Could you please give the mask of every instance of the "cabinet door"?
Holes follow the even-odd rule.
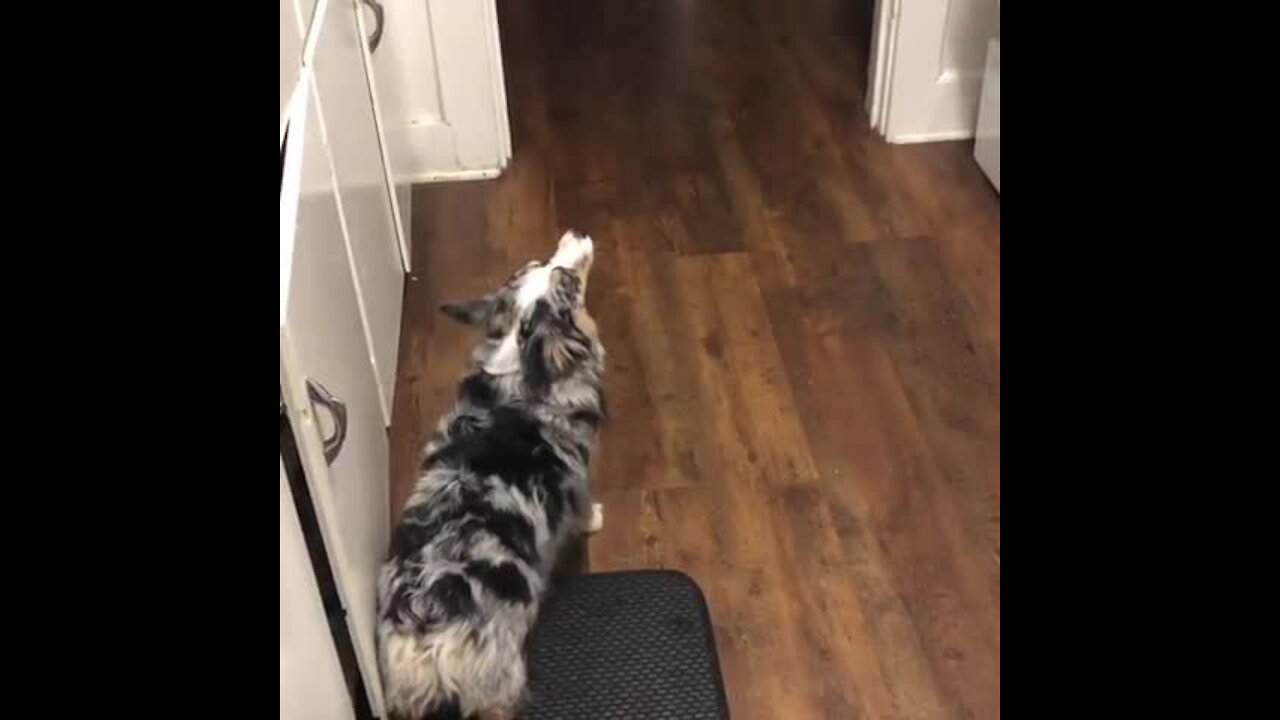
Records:
[[[396,371],[404,276],[396,223],[361,47],[364,41],[357,26],[356,5],[349,0],[332,0],[319,6],[319,34],[315,50],[313,75],[324,140],[330,151],[355,280],[372,363],[375,369],[384,424],[389,426]]]
[[[350,720],[354,713],[331,635],[291,492],[281,463],[280,472],[280,720]]]
[[[386,168],[393,189],[392,198],[399,228],[402,263],[407,274],[412,272],[410,234],[412,176],[415,163],[414,150],[407,136],[410,129],[406,94],[428,93],[438,97],[434,70],[411,80],[405,76],[404,67],[414,67],[400,56],[406,50],[397,43],[397,34],[403,31],[402,25],[409,23],[411,30],[426,31],[427,23],[412,24],[411,18],[426,15],[426,3],[388,3],[381,0],[365,0],[358,3],[357,21],[361,35],[367,38],[378,38],[376,46],[367,42],[364,55],[366,72]],[[410,51],[430,56],[432,51],[429,39],[424,34]]]
[[[397,192],[406,193],[409,182],[451,181],[495,177],[507,166],[512,153],[496,6],[494,0],[418,0],[414,2],[392,2],[388,0],[361,0],[360,20],[371,35],[377,26],[378,8],[382,8],[383,28],[380,45],[370,56],[368,67],[393,179]]]
[[[286,406],[294,431],[359,664],[374,712],[381,715],[381,696],[374,637],[376,575],[386,551],[388,536],[389,446],[379,407],[378,389],[368,352],[327,150],[318,131],[318,108],[308,92],[289,123],[281,210],[281,380]],[[339,399],[345,409],[345,437],[336,454],[326,458],[326,439],[340,434],[335,422],[337,405],[323,402],[326,391]]]

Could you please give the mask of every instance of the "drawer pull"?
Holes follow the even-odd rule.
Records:
[[[384,27],[384,8],[378,0],[361,0],[363,4],[372,9],[375,17],[375,26],[371,35],[368,40],[368,45],[370,54],[374,53],[380,44]]]
[[[328,464],[332,464],[340,452],[345,441],[347,430],[347,408],[345,403],[331,393],[321,384],[311,379],[307,379],[306,383],[309,397],[314,409],[317,404],[326,408],[332,417],[334,426],[333,433],[330,437],[323,440],[323,450],[325,459]]]

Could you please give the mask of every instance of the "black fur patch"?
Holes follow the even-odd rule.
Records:
[[[439,463],[456,466],[467,465],[478,475],[497,475],[510,484],[526,485],[530,476],[561,474],[565,471],[565,466],[541,435],[539,423],[535,418],[515,408],[502,406],[491,409],[491,423],[484,431],[453,439],[426,459],[428,465]]]
[[[405,717],[404,720],[467,720],[462,717],[459,701],[456,697],[450,697],[444,700],[439,701],[427,711],[425,715],[420,718],[411,718]],[[396,717],[391,720],[398,720]]]
[[[477,580],[498,598],[510,602],[528,604],[532,602],[532,594],[527,581],[516,565],[509,562],[502,562],[495,565],[486,561],[474,561],[466,564],[465,571],[468,575]]]
[[[495,537],[506,548],[526,563],[537,565],[539,556],[536,547],[535,532],[533,527],[523,516],[507,511],[494,509],[487,505],[471,508],[471,515],[462,525],[459,532],[466,539],[478,532],[483,531]]]
[[[465,578],[455,573],[446,573],[438,578],[427,590],[427,597],[432,601],[441,616],[428,618],[427,621],[453,619],[468,615],[475,611],[476,605],[471,589]]]
[[[402,561],[414,555],[434,537],[438,534],[442,525],[437,521],[421,524],[407,521],[403,521],[392,531],[388,558]]]
[[[600,413],[589,409],[580,409],[570,413],[568,417],[571,422],[589,424],[593,430],[599,427],[602,418]]]
[[[492,304],[487,318],[486,337],[492,340],[500,340],[505,336],[512,320],[512,301],[508,295],[500,295]]]
[[[581,515],[581,501],[577,492],[569,491],[565,493],[571,513],[575,516]]]
[[[463,513],[456,516],[461,517],[465,512],[480,509],[488,509],[491,507],[485,497],[485,490],[471,483],[464,484],[460,483],[457,490],[458,496],[458,507]]]
[[[545,354],[544,347],[546,340],[542,335],[524,342],[524,351],[521,356],[524,377],[526,383],[533,392],[538,393],[546,392],[552,380],[549,369],[543,359]]]
[[[525,320],[521,324],[519,331],[518,340],[523,343],[529,340],[540,325],[549,320],[552,315],[551,305],[545,300],[540,299],[536,301],[533,309]]]
[[[482,408],[492,407],[497,402],[497,393],[490,376],[485,373],[475,373],[466,377],[459,386],[458,399]]]
[[[524,484],[530,476],[550,475],[564,472],[565,468],[549,444],[543,439],[539,422],[531,416],[514,408],[500,407],[494,409],[492,425],[489,431],[480,436],[481,442],[471,449],[470,465],[475,472],[482,475],[498,475],[511,484]]]

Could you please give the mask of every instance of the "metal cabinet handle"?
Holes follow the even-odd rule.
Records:
[[[327,463],[332,464],[340,452],[345,441],[347,430],[347,407],[343,401],[329,392],[323,385],[311,379],[307,379],[306,383],[309,397],[314,408],[317,404],[326,408],[332,416],[334,427],[333,433],[330,437],[323,440],[323,452]]]
[[[375,17],[375,27],[371,35],[368,39],[369,50],[371,54],[375,52],[380,44],[384,27],[384,8],[378,0],[361,0],[362,3],[372,9]]]

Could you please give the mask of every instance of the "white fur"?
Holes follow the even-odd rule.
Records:
[[[471,634],[471,628],[461,624],[451,627],[427,640],[422,636],[387,633],[382,638],[387,675],[391,680],[384,689],[390,706],[411,711],[418,716],[425,714],[434,699],[448,695],[457,696],[464,718],[482,707],[506,704],[514,706],[521,699],[518,692],[503,697],[502,688],[524,688],[526,671],[521,652],[521,637],[500,637],[502,623],[491,623],[483,629],[478,644]],[[476,677],[492,679],[492,686],[478,693],[473,681]]]
[[[530,271],[525,275],[520,288],[516,296],[516,303],[519,313],[522,314],[532,307],[538,299],[544,296],[550,288],[552,265],[544,265]]]
[[[594,248],[592,239],[588,236],[579,236],[570,231],[562,235],[555,254],[547,264],[527,272],[516,296],[517,313],[521,316],[549,291],[552,268],[575,268],[592,257]],[[519,351],[517,337],[519,326],[516,322],[501,342],[498,349],[484,365],[485,372],[496,375],[515,373],[519,368]]]
[[[565,233],[559,241],[557,252],[548,264],[553,267],[573,268],[578,266],[593,255],[593,240],[588,236],[579,236],[571,231]]]
[[[519,368],[519,352],[517,335],[518,327],[513,327],[503,339],[499,347],[484,364],[484,370],[492,375],[506,375],[518,372]]]

